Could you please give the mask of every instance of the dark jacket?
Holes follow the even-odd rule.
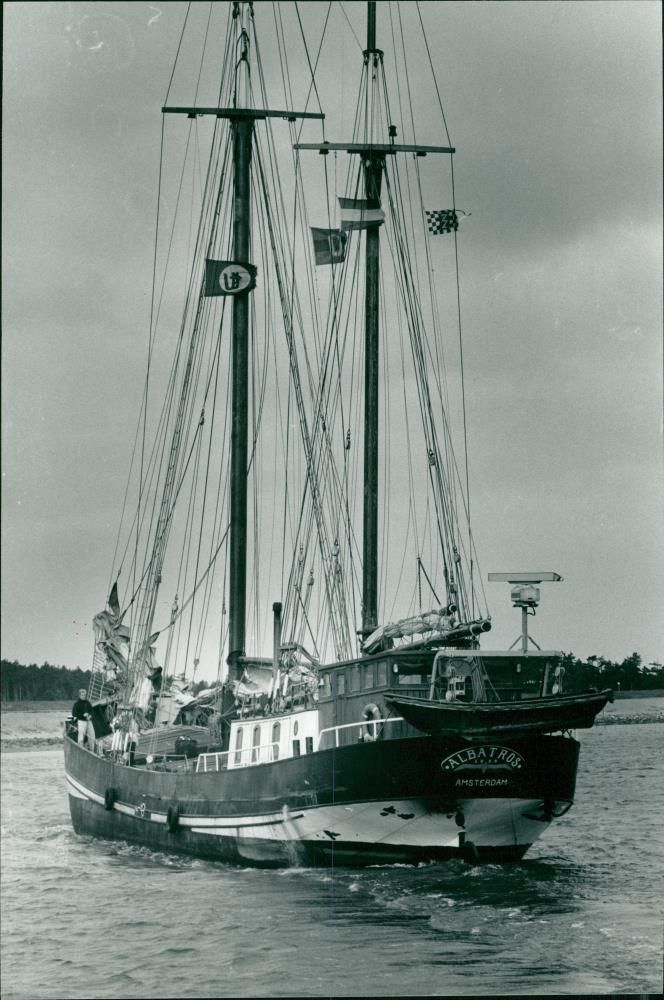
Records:
[[[86,699],[77,699],[72,708],[72,717],[77,721],[86,719],[86,715],[92,716],[93,708],[90,702]]]

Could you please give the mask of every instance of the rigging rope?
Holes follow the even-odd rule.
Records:
[[[273,563],[259,559],[265,530],[276,538],[277,503],[267,506],[269,478],[261,475],[266,430],[273,432],[274,480],[279,457],[284,459],[281,585],[285,584],[284,617],[294,637],[310,633],[318,654],[329,637],[339,658],[352,655],[360,586],[361,555],[352,520],[361,498],[360,405],[364,346],[360,339],[361,233],[349,233],[345,266],[317,273],[310,254],[298,258],[295,233],[311,243],[299,153],[293,152],[295,186],[289,211],[277,169],[272,121],[268,119],[255,130],[252,200],[264,241],[254,249],[265,284],[251,302],[251,434],[247,473],[251,475],[252,540],[256,565],[252,594],[256,638],[260,635],[259,600],[264,579],[271,580]],[[165,547],[175,521],[176,501],[188,499],[176,593],[187,595],[169,625],[169,643],[176,632],[184,647],[184,663],[199,661],[213,594],[214,567],[228,533],[223,461],[218,467],[216,504],[212,510],[214,412],[206,428],[195,419],[208,400],[218,398],[226,304],[204,297],[201,276],[205,256],[230,258],[232,251],[230,216],[228,125],[215,120],[206,171],[200,153],[201,128],[194,118],[189,127],[161,288],[156,287],[165,133],[162,127],[147,374],[130,471],[137,461],[141,430],[139,502],[117,573],[134,545],[133,584],[141,576],[129,606],[136,620],[133,668],[151,631]],[[426,450],[433,508],[415,495],[414,465],[418,457],[405,385],[405,333],[399,324],[408,492],[407,516],[403,518],[404,547],[394,601],[401,585],[408,543],[414,537],[418,566],[412,603],[422,574],[439,600],[421,556],[437,535],[449,594],[458,585],[462,602],[474,607],[474,544],[470,527],[469,480],[457,233],[454,240],[465,459],[465,510],[468,522],[468,548],[457,532],[459,478],[447,416],[449,405],[447,384],[438,375],[445,362],[437,308],[424,314],[417,297],[418,276],[435,292],[429,240],[418,250],[423,194],[418,161],[402,177],[392,156],[384,175],[392,228],[385,239],[398,273],[397,290],[406,316]],[[176,250],[175,223],[186,200],[201,202],[201,222],[187,234],[192,246],[192,268],[184,273],[184,303],[168,387],[153,448],[147,451],[148,393],[153,350],[164,301],[166,277]],[[245,29],[238,18],[227,35],[226,52],[238,45],[241,58],[226,60],[218,100],[237,101],[244,86],[248,104],[269,106],[252,10]],[[352,130],[353,141],[377,142],[393,119],[382,58],[370,56],[363,65]],[[310,75],[305,103],[320,102],[316,73],[332,9],[328,3],[317,49],[309,50],[297,2],[295,12]],[[276,43],[287,106],[294,105],[281,4],[272,4]],[[381,603],[387,605],[391,552],[397,561],[386,500],[381,537]],[[399,396],[389,394],[392,359],[386,343],[381,355],[381,410],[387,427]],[[327,223],[331,229],[336,208],[338,158],[334,153],[334,178],[330,177],[328,157],[323,158]],[[343,191],[363,198],[363,167],[359,157],[347,158]],[[397,455],[386,435],[380,442],[382,478],[391,482]],[[197,99],[212,22],[210,5],[194,91]],[[271,334],[279,311],[289,354],[283,359]],[[268,422],[267,372],[277,371],[273,425]],[[381,328],[395,325],[383,284],[380,291]],[[290,421],[297,418],[304,447],[294,457]],[[298,265],[313,303],[309,312],[295,281]],[[320,566],[321,593],[312,602],[313,586],[304,579]],[[251,76],[247,58],[250,33],[257,59],[257,73]],[[411,83],[406,70],[403,106],[413,111]],[[187,168],[198,178],[186,199],[184,177]],[[227,622],[222,606],[219,636],[219,661]],[[322,310],[319,284],[328,279],[326,311]],[[398,31],[390,11],[393,43],[403,30],[398,6]],[[460,563],[464,558],[470,564],[469,596]],[[286,582],[286,549],[292,540],[293,558]],[[303,125],[291,124],[291,142],[298,141]],[[406,207],[419,196],[420,220]],[[143,605],[133,605],[142,584],[147,584]],[[306,485],[300,501],[294,480],[299,476]],[[403,116],[401,83],[397,79],[398,111]],[[204,331],[219,320],[216,340]],[[151,551],[143,541],[145,534],[156,536]],[[282,369],[288,374],[287,393],[280,385]],[[126,489],[121,521],[125,518],[130,487]],[[201,575],[208,542],[211,559]],[[435,581],[438,564],[427,564]],[[426,280],[419,261],[426,254]],[[276,293],[270,292],[272,274],[276,280]],[[121,549],[119,532],[113,562]]]

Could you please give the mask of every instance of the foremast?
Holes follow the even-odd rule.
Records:
[[[230,527],[229,546],[230,556],[228,661],[231,672],[236,673],[238,660],[245,652],[246,630],[247,500],[248,410],[249,291],[234,296],[232,316],[231,370],[231,445],[230,468]],[[249,262],[251,233],[250,205],[251,163],[254,121],[250,115],[233,119],[231,127],[233,135],[233,181],[234,187],[233,210],[233,249],[235,261]]]
[[[379,433],[379,362],[380,334],[379,317],[380,295],[380,226],[374,226],[366,230],[365,261],[365,384],[364,407],[363,558],[362,635],[365,639],[378,626],[378,503],[379,482],[378,475]],[[379,202],[380,198],[385,158],[383,153],[366,150],[361,153],[363,165],[365,196],[368,202]],[[368,2],[367,47],[363,54],[368,73],[370,63],[375,73],[383,54],[376,46],[376,2]]]
[[[231,424],[229,510],[229,574],[228,607],[229,638],[227,660],[232,675],[238,676],[242,672],[241,660],[245,653],[246,641],[247,539],[248,508],[247,489],[249,434],[249,351],[251,286],[233,294],[231,334]],[[183,106],[162,108],[162,113],[181,114],[194,118],[208,115],[230,121],[233,151],[233,262],[251,266],[251,203],[253,139],[256,123],[271,118],[281,118],[291,122],[297,119],[323,119],[324,115],[320,113],[250,107],[250,26],[254,15],[252,2],[234,2],[233,19],[238,24],[237,35],[239,56],[235,71],[235,86],[232,107],[209,107]],[[153,614],[156,603],[156,589],[161,581],[159,572],[155,578],[151,609]],[[149,637],[152,627],[151,619],[142,622],[142,634]]]

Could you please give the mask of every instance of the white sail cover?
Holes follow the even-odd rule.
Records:
[[[272,664],[267,665],[254,664],[245,666],[241,679],[232,681],[233,694],[236,698],[259,697],[263,695],[268,695],[272,694],[273,680]]]
[[[445,608],[402,619],[396,622],[380,626],[368,636],[363,645],[364,652],[371,652],[378,649],[383,640],[423,634],[433,632],[443,635],[451,630],[454,625],[454,621],[452,617],[445,613]]]
[[[302,685],[311,695],[318,691],[318,674],[304,663],[296,661],[294,652],[290,651],[285,654],[276,676],[272,673],[272,665],[260,665],[255,664],[245,667],[241,679],[233,681],[232,690],[236,698],[259,697],[264,695],[271,699],[279,693],[284,697],[289,685]]]

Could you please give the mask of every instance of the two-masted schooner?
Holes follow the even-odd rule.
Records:
[[[149,363],[127,501],[105,609],[97,615],[90,699],[95,736],[82,744],[71,725],[63,740],[70,808],[75,831],[215,859],[273,865],[407,862],[457,857],[469,860],[516,860],[573,801],[579,746],[569,730],[591,725],[611,692],[564,693],[560,654],[539,650],[528,635],[527,616],[539,603],[539,583],[560,578],[546,572],[503,574],[524,617],[521,643],[507,652],[482,652],[479,638],[490,629],[470,524],[466,477],[454,456],[451,412],[458,398],[447,379],[464,373],[447,330],[454,297],[460,210],[455,206],[451,146],[442,114],[430,145],[420,143],[410,112],[423,101],[409,77],[403,20],[420,5],[386,5],[385,36],[395,45],[391,62],[378,44],[376,3],[369,2],[352,133],[347,141],[326,138],[323,84],[334,102],[347,83],[318,66],[330,29],[323,5],[292,5],[310,73],[302,108],[297,106],[286,62],[296,32],[286,22],[289,5],[277,3],[264,24],[273,64],[282,67],[283,96],[271,103],[257,22],[268,17],[267,4],[211,5],[204,38],[221,37],[224,50],[213,98],[201,99],[203,69],[195,77],[195,96],[183,105],[166,100],[162,121],[184,146],[180,173],[170,175],[162,162],[159,178],[173,181],[167,251],[155,256]],[[198,221],[178,238],[175,228],[185,206],[196,203]],[[300,10],[320,16],[314,48],[308,47]],[[434,73],[425,33],[420,35],[418,65]],[[171,340],[171,369],[157,363],[158,344]],[[155,411],[153,386],[162,373],[166,392]],[[198,669],[217,680],[201,691],[195,682]],[[447,305],[436,304],[445,279],[450,278]]]

